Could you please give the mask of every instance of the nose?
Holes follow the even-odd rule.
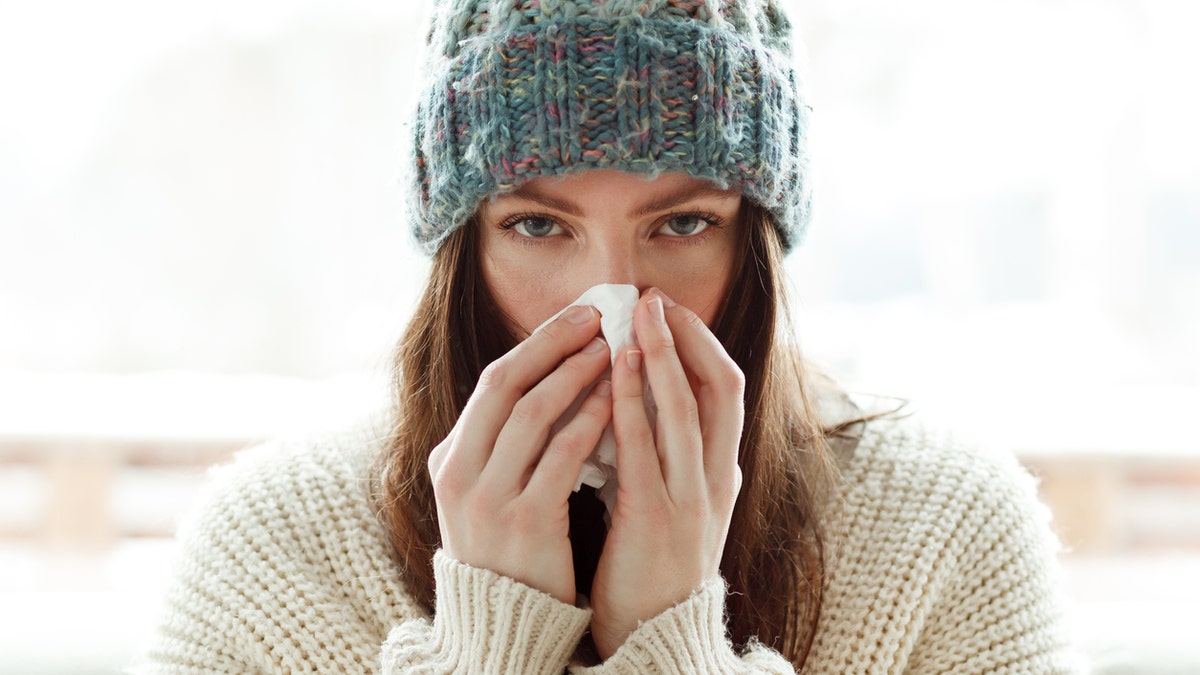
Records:
[[[606,240],[594,246],[587,265],[586,275],[591,281],[589,286],[603,283],[614,284],[628,284],[641,287],[643,272],[634,246],[626,242]]]

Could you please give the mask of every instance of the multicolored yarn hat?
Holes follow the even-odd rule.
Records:
[[[483,197],[515,189],[528,179],[594,168],[609,168],[650,175],[676,171],[711,180],[724,188],[736,187],[771,213],[787,250],[803,239],[811,205],[806,142],[809,109],[801,97],[791,55],[790,24],[774,0],[436,0],[428,37],[425,87],[418,100],[410,167],[413,235],[424,252],[432,254],[449,233],[472,217]]]

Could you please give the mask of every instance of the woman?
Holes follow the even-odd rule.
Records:
[[[1028,478],[1009,457],[958,446],[909,422],[858,413],[830,383],[812,377],[790,343],[780,260],[802,237],[810,210],[805,141],[808,111],[792,73],[788,22],[771,1],[691,0],[571,2],[440,2],[429,35],[428,82],[414,120],[412,221],[417,241],[434,257],[429,283],[399,350],[394,411],[355,434],[267,446],[245,454],[218,481],[184,535],[183,556],[159,639],[143,667],[148,671],[613,672],[1064,672],[1070,669],[1053,599],[1053,540]],[[613,354],[599,334],[599,311],[582,305],[546,322],[594,284],[631,284],[640,291],[633,318],[636,343]],[[609,515],[590,487],[576,490],[583,463],[609,425],[616,441],[617,498]],[[578,415],[564,414],[582,396]]]

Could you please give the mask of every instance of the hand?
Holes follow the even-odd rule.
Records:
[[[592,307],[573,307],[484,369],[476,388],[449,436],[431,451],[428,466],[433,481],[443,552],[462,563],[496,572],[547,593],[564,602],[574,605],[576,593],[569,532],[568,498],[575,487],[582,466],[611,418],[611,393],[608,381],[596,383],[574,418],[551,437],[552,426],[584,390],[602,374],[611,361],[606,343],[598,337],[599,313]]]
[[[719,565],[741,477],[737,459],[743,420],[744,376],[716,338],[696,315],[652,289],[640,299],[633,318],[639,347],[623,349],[613,368],[613,422],[617,448],[618,491],[611,524],[592,585],[592,634],[601,658],[610,657],[642,620],[648,620],[687,598],[700,584],[719,575]],[[642,360],[658,411],[656,431],[652,432],[644,409]]]

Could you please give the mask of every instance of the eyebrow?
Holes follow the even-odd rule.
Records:
[[[685,187],[656,197],[641,205],[630,214],[631,217],[639,217],[658,212],[664,211],[698,198],[709,197],[725,200],[734,199],[740,196],[738,192],[721,189],[712,184],[702,183]],[[576,217],[583,217],[583,212],[578,206],[566,200],[542,192],[528,183],[507,194],[538,203],[556,210],[564,212]]]
[[[739,192],[720,189],[712,184],[701,184],[693,185],[674,192],[661,195],[647,202],[634,211],[632,215],[636,217],[667,210],[701,197],[716,198],[723,200],[737,199],[741,196]]]

